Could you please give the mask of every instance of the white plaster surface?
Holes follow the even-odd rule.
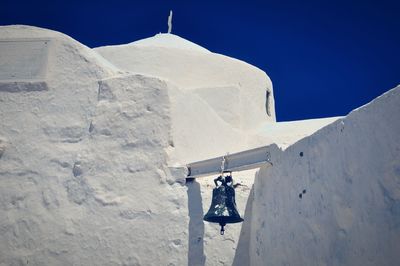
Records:
[[[246,265],[253,249],[251,240],[255,212],[250,210],[257,198],[257,193],[248,201],[256,170],[234,173],[234,179],[241,184],[236,190],[236,200],[239,211],[242,215],[246,212],[242,233],[239,241],[242,224],[228,225],[224,236],[220,236],[218,225],[203,223],[202,218],[210,204],[214,177],[206,177],[184,185],[185,173],[184,168],[170,168],[191,162],[273,143],[284,149],[296,142],[331,123],[340,118],[276,123],[271,80],[263,71],[241,61],[213,53],[178,36],[163,34],[126,45],[102,47],[93,50],[58,32],[27,26],[0,27],[0,39],[50,40],[43,80],[17,78],[0,81],[0,265],[232,265]],[[16,64],[22,64],[25,59],[7,48],[7,58],[15,60]],[[265,113],[266,90],[271,91],[270,116]],[[337,219],[344,227],[349,220]],[[254,260],[252,265],[264,265]],[[304,198],[313,194],[311,189]],[[387,107],[376,110],[382,112]]]
[[[347,116],[290,146],[286,150],[272,155],[274,166],[267,168],[262,168],[256,178],[254,185],[251,219],[245,220],[243,235],[243,240],[249,243],[236,254],[238,262],[254,265],[398,265],[398,254],[400,247],[400,86],[379,97],[370,103],[352,112]],[[247,258],[246,262],[240,261],[240,257]]]
[[[265,72],[244,62],[218,54],[210,52],[204,49],[199,49],[197,45],[185,40],[178,36],[171,34],[162,34],[143,40],[124,45],[106,46],[93,49],[121,69],[137,73],[160,77],[169,81],[188,94],[195,94],[196,100],[212,104],[211,110],[219,115],[223,112],[222,118],[226,118],[226,109],[228,108],[237,115],[237,119],[226,121],[231,126],[247,131],[256,127],[261,123],[266,121],[275,122],[275,111],[272,84]],[[266,115],[265,101],[267,88],[271,93],[271,116]],[[218,102],[220,107],[216,108],[214,102]],[[202,112],[198,112],[198,116],[204,116]],[[213,103],[209,102],[212,94]]]
[[[45,78],[47,67],[48,52],[50,44],[50,40],[30,39],[0,39],[0,80],[4,80],[37,79],[41,80]],[[21,60],[15,60],[15,58],[19,58]]]
[[[176,35],[172,34],[166,34],[160,33],[155,36],[136,41],[126,45],[129,46],[133,45],[140,47],[150,47],[148,46],[163,48],[170,48],[187,50],[191,51],[200,52],[210,53],[210,51],[198,45]]]
[[[187,263],[187,233],[188,223],[186,187],[179,183],[169,174],[165,149],[170,141],[170,109],[167,84],[161,80],[138,75],[124,74],[86,47],[61,34],[45,30],[22,26],[0,27],[0,36],[11,35],[49,37],[54,45],[49,55],[49,67],[46,82],[49,88],[44,91],[0,91],[0,265],[183,265]]]

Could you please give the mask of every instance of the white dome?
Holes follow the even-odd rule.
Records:
[[[166,34],[160,33],[156,35],[155,36],[140,40],[133,42],[127,45],[132,45],[144,47],[158,47],[171,48],[188,50],[202,52],[210,52],[210,51],[198,45],[180,37],[176,35],[172,34]]]

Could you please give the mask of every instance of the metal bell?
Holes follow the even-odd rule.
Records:
[[[224,235],[224,226],[228,223],[236,223],[244,221],[240,216],[239,212],[237,211],[235,199],[235,192],[234,190],[232,176],[230,175],[224,177],[222,175],[217,178],[214,181],[216,188],[213,189],[212,201],[211,206],[209,210],[204,217],[204,220],[209,222],[218,223],[221,227],[220,235]],[[219,186],[218,182],[222,183]]]

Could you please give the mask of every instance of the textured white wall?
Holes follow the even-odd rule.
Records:
[[[275,122],[275,108],[272,84],[265,72],[253,66],[242,61],[208,51],[203,48],[172,34],[161,34],[144,40],[125,45],[107,46],[93,49],[121,69],[133,72],[162,78],[171,82],[187,93],[191,91],[206,103],[210,105],[211,109],[223,118],[228,116],[225,109],[229,107],[231,113],[236,115],[235,119],[224,120],[232,127],[246,130],[257,128],[262,121]],[[271,92],[270,106],[271,116],[267,115],[265,104],[267,88]],[[200,111],[197,116],[203,116]]]
[[[0,93],[0,265],[55,265],[59,264],[92,265],[230,265],[234,259],[234,265],[292,264],[306,265],[319,264],[382,264],[393,261],[393,255],[399,244],[399,127],[399,89],[384,95],[373,103],[275,155],[274,167],[262,170],[246,208],[245,223],[238,243],[241,224],[228,225],[225,236],[220,237],[218,224],[203,223],[202,217],[211,203],[212,176],[183,186],[174,178],[184,179],[184,172],[169,173],[167,163],[218,155],[232,149],[245,149],[250,142],[262,143],[263,139],[255,140],[251,132],[240,130],[238,115],[249,116],[248,124],[256,125],[265,118],[264,93],[255,99],[253,109],[243,114],[218,105],[219,99],[231,91],[248,92],[246,101],[250,101],[271,82],[264,73],[242,62],[209,53],[200,59],[188,50],[177,57],[188,65],[177,64],[175,69],[156,64],[156,71],[166,71],[181,83],[179,88],[154,77],[130,74],[117,69],[95,52],[60,33],[24,26],[0,27],[1,38],[42,38],[50,40],[45,81],[25,80],[1,81]],[[236,190],[238,209],[243,214],[255,173],[250,171],[233,175],[243,185]],[[130,58],[142,62],[143,69],[152,68],[147,56],[154,50],[170,59],[176,56],[176,52],[154,48],[145,51],[135,47],[140,57]],[[193,62],[201,75],[182,75],[178,70],[190,69]],[[213,88],[220,89],[218,97],[213,98]],[[225,67],[227,61],[230,65],[227,71],[214,71]],[[231,97],[232,102],[241,98],[237,94]],[[300,200],[299,194],[304,188],[306,192]],[[188,91],[182,84],[193,85]],[[249,74],[240,76],[242,70]]]
[[[204,224],[202,218],[211,201],[212,186],[208,184],[211,178],[183,186],[173,178],[184,179],[184,173],[177,171],[170,175],[167,166],[169,157],[167,153],[176,148],[184,149],[180,158],[186,158],[190,154],[207,156],[204,145],[194,149],[183,148],[182,135],[206,142],[215,134],[216,124],[221,121],[200,98],[191,93],[196,104],[192,105],[185,93],[157,78],[131,74],[117,70],[91,50],[62,34],[32,27],[14,26],[0,28],[1,36],[14,39],[44,38],[50,41],[45,80],[39,83],[41,89],[37,89],[37,80],[22,81],[18,80],[4,81],[0,91],[0,265],[7,265],[71,265],[203,265],[230,264],[233,258],[241,224],[229,226],[225,238],[219,235],[218,225]],[[237,192],[238,206],[242,214],[254,173],[243,179],[244,185]],[[199,126],[192,117],[198,117],[199,112],[212,113],[204,126]],[[227,147],[239,138],[221,134],[218,139]],[[196,137],[184,131],[189,125],[195,127]],[[14,62],[21,63],[23,58],[18,57],[19,45],[14,52]],[[217,128],[223,128],[229,133],[231,128],[224,123]],[[224,150],[216,144],[212,149],[219,152]],[[173,128],[174,121],[181,126]]]
[[[323,128],[314,134],[299,141],[282,152],[272,155],[274,166],[261,170],[255,180],[251,219],[250,229],[241,234],[251,232],[249,260],[250,265],[399,265],[398,254],[400,247],[400,87],[397,87],[364,106],[351,112],[347,117]],[[247,249],[240,250],[245,254]]]
[[[203,144],[213,145],[212,150],[219,153],[243,137],[234,132],[197,96],[181,90],[157,78],[126,73],[122,74],[89,49],[60,33],[24,26],[0,27],[0,36],[15,39],[44,38],[50,40],[46,79],[39,84],[43,89],[36,89],[37,81],[5,80],[0,91],[0,265],[170,265],[229,265],[233,259],[241,224],[229,225],[225,236],[219,236],[219,226],[203,222],[203,214],[211,206],[212,176],[184,186],[180,183],[185,177],[183,172],[176,171],[170,175],[167,166],[169,157],[167,153],[180,147],[179,159],[210,155],[210,149]],[[236,181],[244,183],[237,191],[238,207],[242,215],[255,173],[243,173],[243,177],[235,175]],[[206,122],[202,127],[196,120],[199,112],[208,114]],[[185,140],[195,139],[196,149],[185,147]],[[15,62],[23,61],[18,55],[19,46],[14,52]]]
[[[46,80],[47,90],[33,91],[29,89],[0,90],[0,265],[183,265],[187,263],[188,237],[188,216],[186,187],[172,179],[167,167],[167,156],[165,149],[171,141],[168,84],[158,79],[135,75],[118,75],[98,60],[91,50],[61,34],[35,28],[14,26],[0,28],[1,36],[26,37],[32,35],[51,39],[52,46],[49,55],[49,71]],[[11,81],[8,86],[25,86]]]

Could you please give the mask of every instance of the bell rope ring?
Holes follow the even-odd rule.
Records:
[[[243,221],[237,209],[235,199],[235,193],[233,185],[233,180],[231,174],[224,177],[222,174],[213,180],[216,186],[213,190],[212,198],[212,202],[210,208],[204,217],[204,220],[210,222],[214,223],[218,223],[221,227],[220,234],[223,235],[225,230],[224,231],[224,226],[229,223],[238,223]]]

